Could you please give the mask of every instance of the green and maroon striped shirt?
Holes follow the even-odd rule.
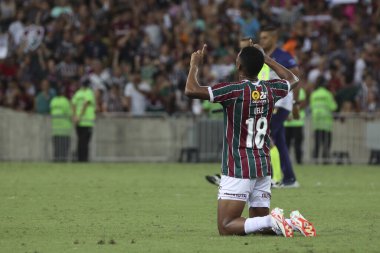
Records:
[[[217,84],[209,88],[210,98],[210,102],[218,102],[222,104],[224,112],[224,128],[225,134],[223,144],[222,167],[222,174],[228,176],[238,178],[256,178],[271,175],[271,167],[269,151],[270,149],[270,123],[275,103],[280,99],[286,96],[289,91],[289,84],[286,80],[274,79],[275,80],[263,81],[261,80],[254,83],[248,80],[234,83],[227,82]]]

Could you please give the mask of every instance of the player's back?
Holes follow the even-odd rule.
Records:
[[[270,167],[269,150],[270,146],[269,133],[269,126],[275,102],[288,94],[289,84],[284,80],[259,81],[255,82],[244,80],[238,83],[224,83],[216,85],[212,88],[213,100],[222,104],[224,109],[225,119],[225,132],[223,156],[222,162],[223,174],[226,175],[241,178],[252,178],[270,175]]]

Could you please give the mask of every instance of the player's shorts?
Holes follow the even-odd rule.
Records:
[[[225,176],[222,174],[219,188],[218,199],[227,200],[231,200],[246,201],[249,207],[270,207],[271,191],[271,177],[269,176],[253,179],[243,179]]]

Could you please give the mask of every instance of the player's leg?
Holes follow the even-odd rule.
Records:
[[[288,150],[286,145],[285,138],[284,127],[281,128],[277,140],[276,145],[279,150],[281,167],[283,174],[283,180],[282,180],[284,185],[288,184],[292,184],[297,181],[294,173],[290,159]]]
[[[220,235],[245,235],[244,224],[246,219],[241,216],[245,206],[245,201],[234,200],[218,199],[218,228]]]
[[[293,127],[285,127],[285,131],[286,143],[289,151],[291,149],[291,145],[293,140],[294,131],[293,133]]]
[[[252,192],[249,197],[248,201],[249,209],[249,216],[250,218],[255,217],[260,217],[269,215],[270,202],[271,198],[271,183],[270,178],[269,176],[261,178],[258,178],[254,181],[252,181]]]
[[[281,167],[283,174],[283,181],[284,185],[291,185],[295,183],[296,179],[289,156],[289,152],[286,144],[284,123],[288,116],[290,112],[283,108],[278,108],[277,113],[273,115],[271,123],[271,131],[275,130],[274,131],[275,135],[273,136],[275,144],[279,150]]]
[[[244,226],[245,218],[241,216],[245,206],[245,204],[249,196],[250,184],[249,185],[250,179],[242,179],[225,176],[222,175],[218,195],[218,210],[217,212],[218,216],[217,220],[218,224],[218,228],[220,235],[244,235],[245,233]]]
[[[248,202],[249,208],[249,214],[250,218],[246,219],[245,224],[245,233],[257,232],[266,234],[281,235],[287,237],[293,237],[293,232],[291,228],[286,222],[283,213],[282,209],[276,208],[270,213],[269,211],[271,196],[271,180],[270,175],[266,177],[259,178],[251,181],[252,185],[252,191],[249,198]]]

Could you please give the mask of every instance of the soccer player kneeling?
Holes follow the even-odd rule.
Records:
[[[293,231],[299,231],[306,236],[315,236],[315,229],[312,223],[308,222],[298,211],[292,211],[290,219],[285,219],[282,208],[275,208],[269,213],[271,194],[271,173],[269,128],[275,103],[280,99],[286,96],[298,83],[299,79],[290,71],[267,56],[259,45],[253,45],[252,40],[250,46],[241,49],[236,59],[236,66],[239,76],[239,81],[220,83],[209,87],[200,85],[197,76],[206,48],[204,44],[203,49],[192,53],[190,67],[185,90],[185,94],[191,98],[196,98],[221,103],[224,113],[225,130],[222,160],[222,170],[218,198],[218,227],[220,235],[241,235],[271,231],[275,234],[293,238]],[[281,79],[277,79],[266,81],[259,80],[257,76],[264,63],[274,70]],[[241,217],[246,202],[249,206],[249,218]]]

